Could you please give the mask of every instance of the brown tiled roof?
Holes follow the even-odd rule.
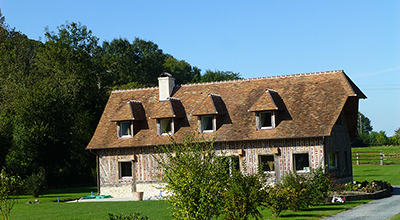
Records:
[[[162,136],[157,136],[156,118],[182,114],[183,118],[176,120],[174,139],[179,142],[185,133],[190,134],[198,131],[198,124],[197,115],[207,114],[219,109],[214,105],[221,106],[227,113],[218,116],[219,123],[216,141],[228,141],[274,139],[329,136],[336,121],[349,97],[356,98],[367,98],[347,76],[343,71],[325,72],[269,77],[229,81],[182,85],[175,87],[172,99],[163,103],[158,101],[158,87],[132,90],[121,90],[112,92],[96,130],[87,148],[91,149],[159,145],[169,143],[168,137]],[[111,121],[129,100],[136,100],[141,102],[145,112],[146,120],[138,123],[146,124],[131,138],[117,139],[116,122]],[[278,109],[284,108],[279,114],[282,118],[274,130],[257,130],[255,113],[250,111],[253,105],[255,109],[262,105],[262,99],[268,89],[270,94]],[[175,104],[180,107],[180,113],[171,110]],[[215,133],[204,133],[204,138],[212,138]],[[219,94],[214,96],[209,94]],[[358,109],[354,109],[355,114]]]

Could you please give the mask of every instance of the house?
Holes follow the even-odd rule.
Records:
[[[256,172],[260,163],[264,165],[265,172],[269,172],[274,181],[278,181],[287,171],[306,172],[311,168],[328,167],[328,171],[337,176],[343,182],[352,181],[352,168],[350,138],[357,135],[358,100],[366,97],[344,72],[340,70],[334,71],[289,75],[207,83],[175,85],[173,76],[165,72],[159,76],[159,87],[128,90],[118,90],[112,92],[95,132],[87,148],[97,156],[98,174],[98,186],[101,194],[109,194],[115,197],[132,196],[134,192],[142,191],[147,196],[159,195],[156,163],[152,156],[156,153],[154,147],[170,143],[167,135],[171,135],[179,142],[185,133],[189,134],[196,132],[208,139],[218,135],[214,145],[219,153],[238,161],[245,160],[248,172]]]

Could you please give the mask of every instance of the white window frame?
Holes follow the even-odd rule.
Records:
[[[198,119],[199,133],[212,133],[216,131],[216,119],[215,115],[206,115],[202,116],[199,116]],[[205,117],[206,118],[210,118],[211,116],[212,130],[204,130]]]
[[[132,161],[118,161],[118,171],[119,179],[133,179],[133,172]],[[123,168],[122,164],[124,163],[129,163],[131,168],[130,167],[131,173],[131,175],[129,176],[123,175]]]
[[[329,169],[337,169],[338,167],[338,152],[328,152],[328,163]],[[333,161],[334,165],[332,167],[331,164],[331,160],[333,157]]]
[[[275,111],[264,111],[262,112],[258,112],[256,113],[256,117],[257,129],[260,130],[270,130],[275,128]],[[262,119],[262,114],[271,114],[271,126],[262,126],[262,122],[261,117]]]
[[[174,133],[174,119],[172,118],[160,118],[162,119],[157,119],[158,135],[160,136],[164,136],[173,135]],[[164,132],[163,128],[164,123],[170,123],[171,131],[167,132]],[[166,121],[168,120],[169,122]]]
[[[292,154],[293,162],[293,168],[296,173],[301,173],[310,172],[311,167],[310,164],[310,154],[307,152],[297,152],[299,153],[294,153]],[[301,170],[297,170],[296,167],[296,155],[305,155],[303,154],[307,154],[308,164],[308,166],[307,167],[303,167],[303,169]]]
[[[122,122],[118,122],[118,137],[121,138],[132,138],[133,136],[133,121],[120,121]],[[122,132],[122,124],[125,123],[130,123],[129,129],[130,127],[130,133],[126,135],[123,135]]]
[[[264,171],[264,173],[271,174],[275,174],[275,158],[273,154],[259,154],[258,157],[258,163],[260,167],[262,163],[261,158],[261,157],[266,156],[270,157],[271,156],[272,156],[272,160],[274,163],[274,170],[272,171]]]

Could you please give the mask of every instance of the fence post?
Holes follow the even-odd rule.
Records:
[[[380,165],[383,165],[383,153],[384,152],[380,151]]]
[[[356,155],[356,165],[359,165],[359,153],[357,150]]]

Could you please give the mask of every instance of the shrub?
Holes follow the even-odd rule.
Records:
[[[141,214],[140,213],[128,214],[130,215],[125,214],[115,215],[110,213],[108,214],[109,216],[108,220],[148,220],[148,217],[146,216],[141,216]]]
[[[30,194],[34,197],[37,198],[41,193],[41,192],[45,187],[45,182],[46,184],[44,172],[42,169],[39,173],[34,173],[25,180],[25,182],[24,187],[26,192]]]
[[[274,187],[268,187],[267,191],[266,191],[268,195],[264,203],[269,208],[272,213],[274,217],[278,217],[282,211],[287,210],[289,206],[287,205],[290,201],[291,197],[289,195],[294,192],[294,190],[289,188],[290,187],[284,187],[280,184],[279,184]]]
[[[333,182],[329,174],[325,173],[322,168],[314,170],[306,174],[297,174],[293,172],[290,172],[283,177],[281,183],[280,183],[274,187],[270,187],[266,190],[268,195],[265,204],[271,211],[275,217],[279,216],[280,212],[287,209],[297,211],[302,208],[306,208],[312,205],[317,205],[323,202],[327,198],[329,190],[332,190]]]
[[[167,197],[167,201],[172,205],[172,215],[178,219],[210,219],[220,215],[222,210],[223,194],[228,185],[229,174],[226,169],[226,160],[222,157],[217,156],[213,147],[214,140],[208,141],[202,139],[198,139],[194,135],[186,135],[182,143],[178,143],[170,136],[171,145],[158,148],[158,155],[153,155],[158,162],[161,174],[162,181],[166,183],[164,190],[172,194]]]
[[[267,195],[262,184],[266,182],[266,175],[262,172],[255,174],[249,174],[244,171],[234,171],[231,176],[229,180],[229,184],[226,190],[223,194],[224,215],[224,219],[239,219],[243,220],[248,219],[252,217],[256,219],[262,219],[262,216],[258,208],[258,207],[262,206],[265,199]]]

